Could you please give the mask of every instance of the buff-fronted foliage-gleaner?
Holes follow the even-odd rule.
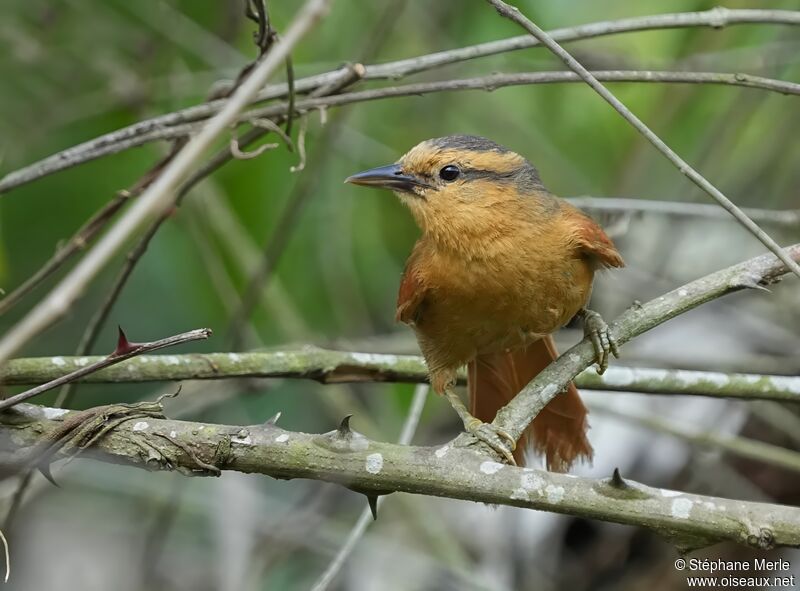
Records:
[[[619,354],[603,319],[587,307],[596,270],[625,264],[612,242],[595,221],[545,188],[535,167],[525,158],[484,137],[455,135],[421,142],[394,164],[373,169],[348,177],[349,183],[391,189],[408,208],[423,232],[409,257],[399,288],[397,319],[413,327],[428,368],[433,390],[448,399],[468,431],[511,463],[524,464],[524,452],[530,445],[545,456],[548,470],[565,471],[578,459],[591,459],[593,452],[587,436],[587,411],[573,383],[548,403],[518,441],[491,424],[497,412],[558,355],[551,335],[577,315],[583,318],[586,333],[593,340],[600,372],[606,368],[610,354]],[[468,367],[469,408],[454,390],[459,368]]]

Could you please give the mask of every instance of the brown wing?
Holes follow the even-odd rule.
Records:
[[[418,324],[421,318],[425,298],[427,294],[427,289],[422,281],[416,265],[417,258],[413,252],[407,263],[400,283],[396,313],[396,320],[410,325]]]
[[[599,267],[624,267],[624,261],[611,240],[597,223],[589,217],[582,213],[576,217],[573,226],[575,239],[581,252],[595,262]]]

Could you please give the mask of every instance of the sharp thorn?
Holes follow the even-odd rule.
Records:
[[[625,488],[627,485],[623,478],[622,478],[618,467],[615,467],[610,482],[611,486],[618,488]]]
[[[378,497],[375,495],[370,495],[368,494],[364,496],[368,497],[367,498],[369,507],[374,521],[378,520],[377,519],[377,505]]]
[[[60,488],[60,486],[55,480],[51,472],[49,463],[40,463],[37,467],[38,471],[53,485]]]
[[[118,340],[116,348],[111,355],[111,357],[115,357],[126,354],[135,349],[135,344],[131,343],[128,339],[125,333],[122,328],[118,324]]]
[[[264,424],[267,425],[275,425],[281,416],[282,412],[278,411],[277,413],[267,420]]]
[[[342,420],[337,430],[338,436],[342,438],[349,437],[352,433],[350,426],[350,421],[353,415],[348,413]]]

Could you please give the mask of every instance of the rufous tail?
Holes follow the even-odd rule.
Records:
[[[468,385],[471,414],[485,422],[493,421],[498,410],[512,400],[520,390],[558,356],[552,337],[546,336],[523,349],[507,352],[480,355],[468,365]],[[592,460],[593,450],[587,438],[587,411],[574,384],[570,383],[566,391],[553,398],[537,416],[521,437],[514,454],[517,465],[525,465],[524,452],[531,444],[537,452],[544,454],[548,470],[565,473],[578,458]]]

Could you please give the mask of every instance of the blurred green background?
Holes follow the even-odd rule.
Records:
[[[555,194],[708,202],[707,198],[586,86],[561,83],[382,100],[307,114],[306,168],[291,172],[299,157],[282,146],[252,160],[233,161],[193,190],[152,242],[111,313],[94,353],[110,352],[118,323],[135,340],[149,340],[203,326],[215,329],[214,338],[179,351],[227,350],[229,320],[250,274],[291,200],[303,199],[276,267],[251,318],[245,348],[319,345],[351,350],[415,352],[411,332],[393,323],[398,278],[418,231],[394,196],[342,185],[348,174],[393,161],[420,140],[455,133],[483,134],[523,154],[537,166],[545,183]],[[363,505],[362,497],[317,482],[281,482],[232,474],[210,482],[76,462],[56,474],[64,490],[37,485],[11,532],[16,572],[11,589],[304,589],[321,573]],[[0,19],[0,175],[135,121],[202,102],[218,80],[231,80],[256,54],[241,2],[4,0]],[[683,587],[662,573],[671,563],[669,545],[635,532],[540,514],[528,525],[563,537],[547,552],[523,529],[518,510],[488,511],[463,502],[395,498],[333,587],[345,589],[622,589]],[[796,97],[733,87],[625,83],[610,87],[649,126],[739,205],[780,210],[800,207],[800,111]],[[335,0],[332,12],[292,53],[297,78],[334,69],[346,62],[379,63],[516,35],[522,32],[483,2],[371,1]],[[796,279],[790,278],[768,296],[744,293],[689,315],[627,347],[622,363],[793,374],[800,372],[800,312]],[[169,149],[163,142],[136,148],[37,180],[0,197],[0,285],[7,293],[26,279],[96,210],[135,181]],[[312,382],[250,380],[188,385],[171,407],[171,416],[241,424],[259,423],[280,410],[287,430],[329,431],[344,414],[355,413],[354,426],[373,438],[395,440],[413,390],[409,385],[321,386]],[[644,301],[695,277],[764,251],[761,245],[733,222],[653,215],[601,216],[630,266],[598,280],[596,305],[611,318],[637,299]],[[590,68],[742,72],[786,80],[800,80],[799,30],[781,25],[740,25],[728,27],[629,33],[568,44],[569,49]],[[728,457],[721,460],[738,479],[715,478],[717,490],[695,480],[697,453],[683,444],[657,439],[675,461],[649,471],[652,436],[630,427],[633,449],[598,448],[597,474],[620,463],[648,482],[721,495],[797,502],[797,487],[784,490],[785,474],[761,481]],[[719,1],[526,1],[517,5],[545,29],[631,16],[711,9]],[[89,318],[102,302],[123,259],[119,256],[63,320],[28,346],[23,355],[71,354]],[[408,77],[407,81],[439,80],[500,72],[563,69],[544,49],[530,49],[472,61]],[[81,386],[74,407],[152,397],[174,385]],[[429,401],[416,443],[438,443],[458,432],[456,416],[439,400]],[[723,428],[736,432],[751,426],[749,406],[715,401],[698,422],[708,428],[713,412],[738,417]],[[69,265],[0,319],[0,331],[12,326],[69,269]],[[284,30],[301,2],[269,2],[276,30]],[[798,242],[798,228],[765,226],[780,243]],[[615,550],[592,562],[582,541],[607,547],[612,537]],[[631,547],[650,550],[632,578]],[[725,8],[768,7],[761,3],[724,1]],[[769,2],[769,8],[797,9],[797,1]],[[648,410],[656,397],[631,397]],[[567,330],[561,346],[577,341],[577,332]],[[581,565],[585,576],[566,574],[569,566]],[[393,561],[383,572],[374,561]],[[14,488],[4,482],[6,502]]]

